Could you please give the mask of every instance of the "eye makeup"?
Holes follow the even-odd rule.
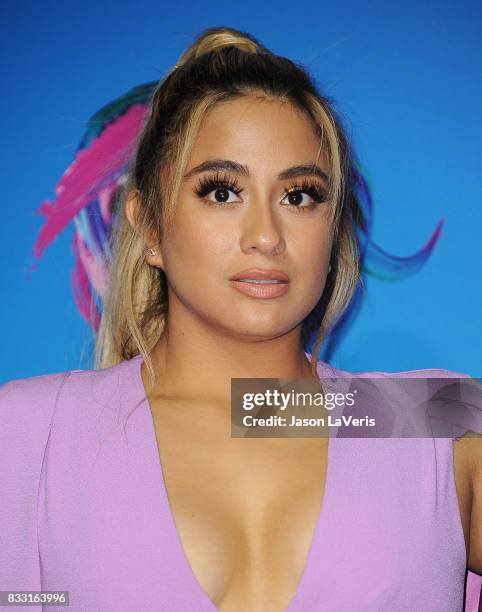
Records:
[[[293,180],[283,194],[282,199],[296,197],[305,194],[313,200],[310,204],[299,204],[291,202],[283,205],[301,213],[312,210],[320,204],[328,200],[328,194],[326,188],[322,187],[316,180],[302,179],[300,180]],[[239,184],[236,178],[231,178],[225,173],[219,171],[214,174],[203,176],[198,182],[194,189],[194,193],[207,204],[216,207],[228,207],[233,202],[216,202],[205,198],[213,191],[220,190],[230,191],[238,196],[243,192],[243,188]]]
[[[195,194],[201,199],[206,197],[209,193],[218,189],[223,189],[231,191],[238,196],[243,190],[236,179],[230,179],[225,173],[217,172],[215,174],[202,176],[194,190]]]

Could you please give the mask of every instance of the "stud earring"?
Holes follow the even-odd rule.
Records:
[[[156,255],[157,251],[156,250],[152,248],[148,248],[148,251],[151,256],[152,256]]]
[[[328,270],[328,273],[330,273],[332,269],[332,267],[330,263]]]

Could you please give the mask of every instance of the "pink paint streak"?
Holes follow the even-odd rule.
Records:
[[[135,104],[131,107],[126,114],[107,126],[98,138],[87,148],[79,151],[75,159],[67,169],[55,189],[56,197],[54,201],[43,201],[37,212],[45,216],[46,220],[34,246],[35,257],[39,258],[47,246],[66,226],[79,211],[103,191],[113,187],[113,183],[127,163],[132,159],[145,116],[149,110],[148,106]]]

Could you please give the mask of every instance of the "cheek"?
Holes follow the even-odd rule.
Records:
[[[296,269],[301,272],[301,278],[305,286],[310,286],[319,287],[321,281],[325,278],[330,258],[332,247],[332,234],[328,228],[320,224],[312,224],[312,226],[305,226],[304,231],[291,236],[291,256],[296,265]]]
[[[224,272],[224,268],[229,262],[227,255],[232,252],[234,236],[228,224],[220,224],[210,210],[211,214],[202,213],[184,216],[175,220],[175,229],[166,244],[165,251],[165,267],[169,279],[175,282],[184,284],[184,279],[191,284],[199,284],[202,278],[203,284],[214,284],[217,277]]]

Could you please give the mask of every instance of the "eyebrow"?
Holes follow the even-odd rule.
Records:
[[[248,167],[235,161],[224,159],[211,159],[205,161],[191,169],[183,178],[187,179],[193,176],[193,175],[208,171],[230,171],[246,177],[250,176]],[[316,176],[322,179],[328,183],[329,179],[327,175],[319,166],[312,164],[303,164],[291,167],[282,171],[278,175],[278,179],[283,180],[307,176]]]

